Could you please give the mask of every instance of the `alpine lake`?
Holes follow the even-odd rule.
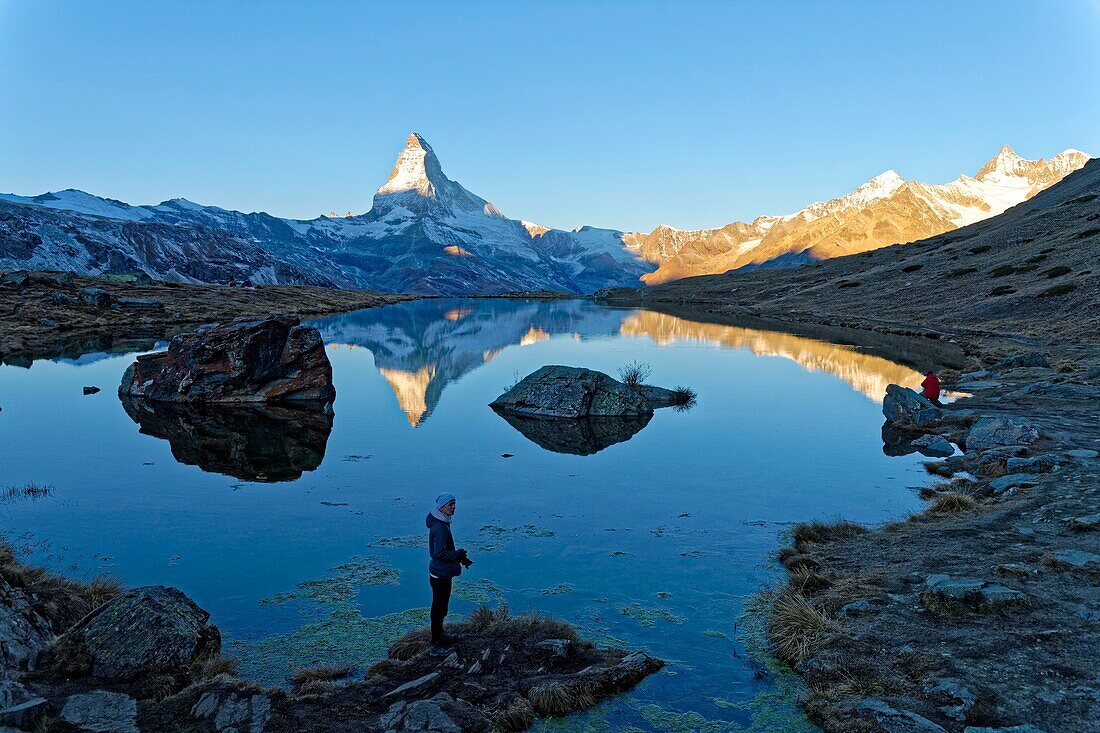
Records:
[[[337,394],[333,414],[277,408],[142,411],[119,401],[116,387],[135,354],[95,353],[0,368],[0,486],[46,485],[45,495],[0,497],[0,530],[22,559],[79,579],[110,573],[130,586],[161,584],[179,587],[209,612],[224,636],[223,652],[241,658],[241,675],[268,684],[284,684],[292,670],[320,663],[371,665],[400,634],[427,623],[428,587],[425,516],[436,493],[449,490],[459,498],[452,532],[476,563],[455,582],[452,619],[485,604],[562,617],[598,643],[645,649],[669,664],[630,693],[584,714],[536,724],[537,730],[644,731],[815,731],[796,707],[800,681],[770,658],[760,635],[759,592],[784,578],[774,553],[797,522],[838,517],[873,524],[901,517],[919,507],[915,489],[930,482],[918,454],[887,456],[880,435],[882,397],[889,382],[919,385],[923,344],[905,350],[907,365],[854,345],[643,310],[610,308],[581,300],[454,299],[416,301],[316,320],[331,357]],[[497,415],[487,404],[522,377],[547,364],[582,366],[612,374],[634,360],[652,366],[650,384],[692,387],[699,398],[690,410],[661,409],[650,419],[595,433],[566,424],[541,430]]]

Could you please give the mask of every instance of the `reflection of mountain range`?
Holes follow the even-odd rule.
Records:
[[[622,333],[630,335],[646,335],[662,346],[679,341],[696,342],[748,349],[759,356],[777,356],[791,359],[810,372],[826,372],[841,378],[857,391],[878,402],[882,402],[887,384],[918,385],[923,377],[915,370],[884,358],[860,352],[849,347],[774,331],[765,331],[711,323],[700,323],[653,311],[637,311],[625,320],[622,326]]]
[[[581,338],[617,334],[625,312],[596,306],[584,301],[570,300],[531,301],[515,300],[481,300],[473,301],[421,300],[393,307],[377,308],[333,317],[315,323],[327,344],[344,344],[367,347],[373,354],[377,368],[390,385],[410,424],[415,427],[422,423],[437,405],[444,387],[492,359],[509,345],[528,345],[559,334],[575,334]]]
[[[493,358],[508,346],[533,344],[557,335],[571,334],[579,338],[619,335],[648,336],[660,346],[680,341],[699,342],[737,349],[748,349],[757,354],[790,358],[807,370],[834,374],[871,399],[880,402],[888,383],[918,384],[921,378],[915,369],[853,347],[781,332],[697,321],[652,311],[617,310],[578,300],[525,301],[521,300],[424,300],[336,316],[315,322],[329,348],[362,346],[372,351],[377,369],[390,385],[411,426],[418,426],[432,413],[446,387]],[[908,343],[877,350],[909,363],[924,359],[925,340],[920,340],[910,352]]]

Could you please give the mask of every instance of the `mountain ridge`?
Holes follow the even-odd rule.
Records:
[[[154,205],[136,206],[71,188],[30,197],[0,193],[0,268],[38,267],[72,269],[80,274],[143,273],[155,278],[199,282],[240,281],[317,284],[429,295],[499,294],[510,291],[556,290],[584,294],[604,288],[642,283],[653,285],[690,276],[746,269],[790,267],[935,235],[989,217],[1027,199],[1083,165],[1089,156],[1071,148],[1049,159],[1025,160],[1006,145],[972,177],[965,175],[943,185],[908,181],[891,168],[842,196],[809,204],[791,215],[765,215],[711,229],[681,230],[663,224],[646,233],[582,226],[566,231],[506,217],[497,207],[446,176],[435,150],[415,131],[408,136],[385,182],[374,192],[371,209],[362,214],[306,220],[281,218],[262,212],[245,213],[175,197]],[[124,222],[124,226],[106,225],[96,219]],[[17,207],[53,212],[32,214]],[[154,245],[134,246],[134,239]]]
[[[1007,144],[972,177],[965,174],[943,185],[906,180],[891,168],[844,195],[831,200],[814,202],[792,214],[781,216],[764,215],[748,222],[733,222],[722,227],[689,231],[664,226],[647,233],[627,232],[623,239],[649,261],[658,264],[658,268],[641,279],[649,286],[695,275],[716,274],[743,268],[753,269],[786,259],[802,263],[867,251],[888,245],[918,240],[980,221],[1024,201],[1082,167],[1090,156],[1072,147],[1048,159],[1029,160],[1021,158]]]

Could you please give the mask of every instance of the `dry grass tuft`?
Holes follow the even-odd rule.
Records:
[[[392,644],[388,651],[388,657],[393,660],[406,661],[427,650],[429,645],[429,634],[422,632],[413,632],[399,639]]]
[[[192,674],[195,681],[206,681],[222,675],[234,677],[238,674],[239,660],[234,657],[213,656],[203,660],[195,665]]]
[[[171,675],[163,674],[147,676],[142,682],[139,694],[139,698],[150,700],[161,701],[171,696],[182,686],[176,678]]]
[[[979,507],[978,502],[972,497],[966,494],[955,492],[950,492],[938,495],[927,510],[929,514],[942,515],[963,513],[975,510]]]
[[[546,717],[561,716],[580,710],[591,708],[596,703],[596,699],[590,690],[583,684],[552,681],[535,685],[527,694],[532,707],[536,714]]]
[[[508,733],[514,733],[528,729],[534,721],[536,714],[529,701],[523,697],[515,696],[502,706],[491,713],[490,717],[494,729]]]
[[[95,577],[84,586],[84,594],[91,608],[95,609],[122,593],[125,588],[121,579],[115,576],[107,574],[102,574]]]
[[[830,577],[822,573],[807,569],[800,569],[795,571],[790,572],[788,581],[790,585],[805,594],[812,594],[830,587],[833,581]]]
[[[836,625],[825,613],[810,602],[799,590],[789,586],[774,592],[767,624],[767,637],[777,657],[793,665],[799,663],[807,657],[821,634],[835,629]]]
[[[297,670],[289,678],[294,689],[301,690],[310,684],[331,682],[346,679],[353,674],[355,668],[351,665],[321,665]]]
[[[864,534],[868,531],[864,526],[845,520],[835,520],[831,522],[815,521],[801,523],[795,526],[792,532],[793,541],[796,548],[804,544],[819,544],[842,539],[846,539]]]

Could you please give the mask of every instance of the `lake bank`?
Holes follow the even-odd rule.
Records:
[[[788,550],[789,587],[773,596],[772,618],[795,609],[795,626],[802,625],[802,650],[788,659],[812,690],[803,707],[827,731],[882,731],[928,724],[927,730],[963,731],[968,726],[1034,725],[1034,730],[1094,730],[1100,715],[1095,649],[1100,641],[1100,557],[1096,557],[1096,516],[1100,509],[1100,465],[1093,454],[1100,446],[1095,407],[1100,397],[1100,353],[1085,322],[1070,317],[1025,327],[1010,319],[1017,331],[978,330],[968,318],[929,318],[935,329],[866,317],[874,309],[847,308],[851,303],[812,313],[796,308],[740,305],[728,291],[694,304],[674,289],[610,293],[605,302],[673,313],[701,310],[718,323],[773,322],[797,331],[850,331],[853,343],[872,343],[884,336],[921,335],[931,343],[953,345],[966,357],[961,363],[933,353],[918,353],[919,369],[937,368],[947,388],[972,393],[951,407],[976,411],[977,416],[1014,418],[1037,426],[1044,438],[1007,456],[977,449],[935,467],[947,479],[927,495],[933,502],[923,513],[858,534],[824,531]],[[954,591],[984,584],[1020,592],[1027,602],[1003,607],[974,605],[946,612],[937,605],[940,577],[946,575]],[[767,278],[753,273],[736,298],[751,299]],[[936,500],[947,493],[969,498]]]
[[[0,274],[0,362],[27,366],[36,358],[67,356],[74,358],[91,351],[112,352],[147,350],[156,342],[207,323],[228,321],[237,318],[283,314],[305,317],[357,310],[410,300],[411,296],[304,286],[259,285],[253,288],[145,281],[107,277],[77,277],[70,273],[11,271]]]

